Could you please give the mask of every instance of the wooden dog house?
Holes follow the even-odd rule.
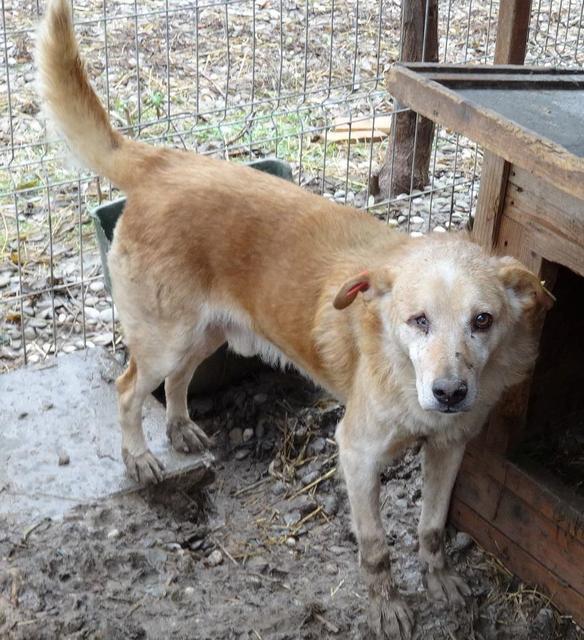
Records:
[[[487,248],[520,259],[553,289],[560,279],[572,278],[557,306],[562,309],[565,317],[579,317],[583,294],[575,295],[574,281],[581,292],[584,275],[584,72],[542,69],[511,65],[483,67],[410,64],[394,66],[388,76],[389,91],[404,106],[480,144],[485,150],[473,235]],[[579,624],[584,624],[584,500],[568,487],[561,486],[555,479],[511,462],[510,456],[532,426],[526,415],[536,401],[542,407],[541,388],[533,381],[509,392],[494,412],[482,436],[469,447],[453,495],[450,516],[453,523],[470,534],[522,579],[539,587],[561,609],[572,615]],[[545,362],[552,376],[570,375],[561,386],[571,388],[582,404],[583,361],[582,338],[574,328],[550,328],[549,316],[543,326],[542,343],[553,344]],[[568,347],[575,350],[574,379],[554,354],[554,344],[568,340]],[[508,55],[497,58],[513,59],[513,42],[506,41]]]

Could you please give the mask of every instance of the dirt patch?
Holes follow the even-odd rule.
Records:
[[[76,509],[60,522],[44,521],[28,532],[0,532],[0,637],[10,639],[98,638],[127,640],[133,638],[252,639],[367,638],[365,593],[358,574],[356,543],[351,531],[347,500],[337,473],[333,429],[343,410],[341,406],[296,377],[267,373],[213,398],[195,402],[191,408],[209,433],[216,433],[217,481],[205,489],[189,486],[188,481],[166,483],[157,488]],[[474,592],[463,611],[454,611],[427,601],[416,555],[416,529],[421,501],[420,457],[411,450],[383,474],[383,515],[397,583],[417,615],[416,639],[582,639],[584,635],[572,623],[552,610],[543,596],[519,583],[462,533],[448,532],[448,550],[453,563]]]

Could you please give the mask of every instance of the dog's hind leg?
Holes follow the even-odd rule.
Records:
[[[156,368],[147,365],[147,360],[132,355],[127,369],[116,381],[118,396],[119,417],[122,431],[122,454],[128,474],[138,482],[143,483],[159,482],[163,476],[163,469],[161,464],[149,450],[144,435],[142,425],[142,406],[147,396],[161,383],[163,378],[156,372]]]
[[[191,420],[188,412],[187,401],[188,386],[198,366],[218,349],[225,340],[223,333],[218,330],[208,330],[200,341],[189,353],[180,364],[165,380],[165,386],[167,421],[167,433],[172,445],[177,451],[185,453],[200,451],[210,446],[210,441],[202,429]]]
[[[464,445],[449,445],[443,448],[438,448],[427,442],[424,446],[423,474],[424,478],[422,511],[418,528],[419,542],[419,556],[427,571],[425,579],[429,594],[434,599],[446,601],[454,605],[464,604],[464,596],[470,595],[470,590],[464,581],[447,567],[443,544],[443,534],[449,506],[452,489],[464,454]]]

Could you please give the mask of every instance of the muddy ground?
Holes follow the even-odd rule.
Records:
[[[189,486],[189,481],[168,482],[155,489],[110,499],[72,511],[62,522],[43,522],[28,531],[0,531],[0,639],[31,640],[66,638],[141,639],[232,639],[269,640],[331,638],[368,639],[365,592],[358,576],[356,544],[350,528],[348,505],[336,468],[334,428],[343,410],[339,404],[292,375],[264,373],[221,394],[192,404],[192,413],[216,439],[217,477],[205,488]],[[463,610],[454,611],[426,600],[416,554],[416,525],[421,502],[420,461],[416,451],[410,451],[383,474],[383,516],[394,563],[395,580],[417,614],[416,639],[517,640],[583,639],[584,633],[550,607],[545,597],[517,581],[463,533],[448,531],[448,548],[452,562],[469,583],[473,593]]]

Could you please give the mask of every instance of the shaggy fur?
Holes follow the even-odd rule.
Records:
[[[450,494],[467,440],[477,434],[503,389],[520,381],[533,365],[536,352],[535,328],[540,311],[549,306],[549,299],[537,278],[515,260],[489,256],[462,234],[446,234],[414,240],[391,230],[369,215],[330,202],[279,179],[248,168],[175,150],[155,148],[126,138],[114,131],[86,76],[75,39],[68,0],[51,0],[39,35],[37,55],[42,99],[49,115],[79,160],[126,191],[127,205],[117,227],[109,259],[115,301],[131,357],[129,367],[117,382],[123,455],[129,473],[140,482],[159,481],[164,470],[148,449],[141,426],[141,407],[146,396],[164,380],[167,398],[167,428],[172,444],[181,451],[197,451],[209,445],[204,432],[188,417],[186,391],[195,368],[225,341],[241,354],[259,353],[271,363],[292,364],[347,404],[346,414],[337,431],[340,460],[348,488],[365,581],[369,590],[371,627],[382,638],[410,638],[413,616],[391,582],[389,558],[379,511],[379,471],[390,458],[415,441],[424,440],[424,500],[420,526],[420,555],[427,568],[427,584],[431,595],[456,603],[469,593],[465,584],[447,569],[441,540]],[[458,403],[445,404],[437,398],[436,383],[444,380],[464,385],[466,396]],[[476,317],[492,317],[492,326],[478,330]]]

